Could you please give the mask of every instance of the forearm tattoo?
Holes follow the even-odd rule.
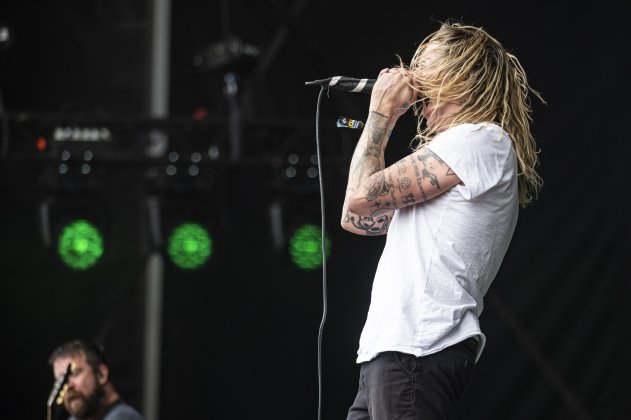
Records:
[[[365,132],[361,134],[366,136],[364,144],[359,144],[352,159],[349,177],[348,190],[353,191],[364,190],[366,201],[373,201],[380,197],[388,194],[390,190],[391,184],[386,181],[385,174],[381,173],[375,174],[384,169],[383,142],[387,140],[391,134],[391,130],[387,130],[387,125],[388,119],[385,115],[372,111],[370,117],[370,122],[366,124]]]
[[[367,192],[365,198],[368,201],[373,201],[379,197],[387,194],[389,190],[388,191],[388,186],[385,181],[385,177],[382,171],[381,173],[377,174],[371,178],[369,180],[366,187]]]
[[[371,236],[381,235],[387,232],[391,217],[391,214],[384,214],[378,215],[378,211],[369,216],[360,216],[351,214],[347,211],[345,214],[343,222],[346,224],[350,224],[359,230],[365,232],[366,235]]]
[[[392,214],[392,202],[396,203],[393,191],[393,184],[392,175],[384,173],[385,162],[383,152],[385,143],[389,138],[391,131],[387,129],[388,117],[382,114],[373,111],[370,115],[359,143],[356,148],[351,162],[347,192],[347,200],[350,194],[356,193],[358,197],[364,198],[371,209],[369,216],[361,216],[348,211],[346,199],[344,205],[342,223],[351,226],[369,236],[383,235],[387,233]]]

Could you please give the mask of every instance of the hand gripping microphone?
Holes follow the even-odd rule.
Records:
[[[357,93],[370,93],[377,79],[361,79],[342,76],[336,76],[326,79],[305,82],[306,86],[325,86],[348,92]]]

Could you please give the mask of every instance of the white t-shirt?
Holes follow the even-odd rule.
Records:
[[[457,185],[433,199],[395,211],[388,232],[386,242],[374,279],[369,312],[360,340],[357,363],[368,361],[383,351],[396,351],[421,356],[431,354],[472,336],[480,337],[476,362],[485,344],[485,336],[481,332],[478,319],[483,309],[483,298],[498,271],[515,229],[519,208],[516,158],[509,135],[494,123],[459,124],[439,134],[426,146],[445,162],[457,175],[465,185]]]

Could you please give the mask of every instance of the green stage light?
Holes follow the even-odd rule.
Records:
[[[168,253],[173,263],[180,268],[190,270],[198,268],[206,262],[212,253],[212,239],[207,230],[198,224],[194,223],[186,223],[178,226],[174,229],[169,238],[167,248]]]
[[[321,238],[322,232],[321,228],[315,225],[307,224],[296,229],[290,239],[289,252],[292,260],[297,267],[306,270],[310,270],[315,269],[321,266],[323,262],[322,255],[322,242]],[[327,258],[330,254],[331,242],[329,238],[325,236],[325,251]]]
[[[58,245],[58,252],[63,262],[73,269],[80,270],[85,270],[93,266],[99,260],[103,253],[104,249],[102,235],[96,227],[86,220],[80,219],[69,224],[64,227],[59,238]]]

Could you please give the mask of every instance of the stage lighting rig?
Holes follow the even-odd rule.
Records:
[[[142,137],[142,128],[138,129],[134,120],[130,118],[118,120],[85,114],[75,115],[40,114],[28,112],[9,113],[8,124],[7,158],[16,161],[32,161],[56,165],[58,173],[63,175],[75,173],[85,175],[93,172],[92,165],[96,162],[119,162],[136,158],[141,155],[139,142],[143,142],[146,136]],[[77,160],[81,161],[77,167],[71,167]]]
[[[36,142],[36,147],[43,155],[47,155],[49,164],[45,169],[44,181],[54,190],[91,190],[97,187],[99,178],[105,176],[106,168],[100,164],[110,153],[109,147],[112,140],[112,132],[105,126],[57,126],[53,130],[50,140],[44,136],[39,136]]]
[[[164,156],[150,160],[144,175],[148,189],[154,193],[163,192],[178,192],[207,193],[213,189],[219,172],[224,168],[224,152],[217,144],[213,144],[210,138],[210,129],[196,130],[178,131],[174,130],[170,133],[168,145],[165,147]]]
[[[275,159],[272,163],[275,168],[280,171],[280,175],[283,180],[299,183],[306,182],[313,185],[313,181],[318,177],[317,159],[317,155],[313,154],[305,154],[301,155],[297,153],[291,153],[287,155],[285,159]]]
[[[253,44],[250,44],[235,36],[229,36],[224,39],[210,44],[200,49],[193,57],[193,65],[199,70],[204,72],[217,70],[226,71],[233,71],[250,68],[256,63],[261,53],[261,49]]]

